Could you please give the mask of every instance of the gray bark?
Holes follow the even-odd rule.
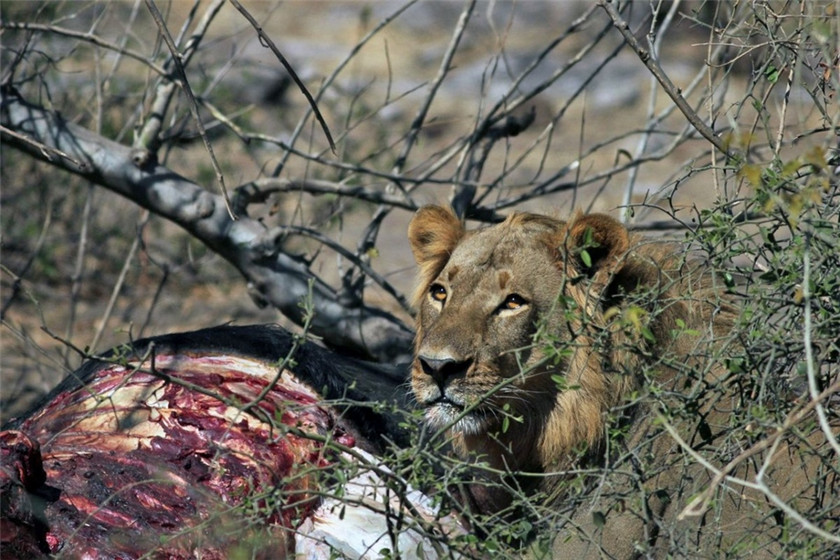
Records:
[[[142,149],[134,149],[112,141],[65,120],[57,113],[26,102],[13,90],[3,90],[0,94],[0,122],[3,128],[3,140],[41,160],[88,179],[179,225],[237,268],[260,297],[298,324],[303,324],[305,317],[300,302],[307,297],[311,287],[314,315],[309,326],[310,332],[322,338],[326,344],[383,362],[410,360],[413,331],[395,316],[364,304],[343,306],[336,290],[312,274],[305,262],[284,253],[277,240],[278,232],[246,216],[231,218],[221,195],[214,194],[156,162],[154,154]]]

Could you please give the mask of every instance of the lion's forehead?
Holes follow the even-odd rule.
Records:
[[[515,285],[538,285],[545,280],[545,275],[557,272],[551,248],[542,240],[533,235],[514,235],[509,232],[499,231],[489,228],[469,237],[456,247],[447,264],[441,272],[440,278],[451,285],[472,288],[503,290],[511,288]]]
[[[539,256],[548,257],[551,252],[544,236],[519,228],[497,226],[477,231],[463,239],[454,249],[449,262],[459,266],[472,266],[489,270],[506,267],[515,268]]]

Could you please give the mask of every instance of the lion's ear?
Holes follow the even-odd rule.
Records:
[[[418,211],[410,223],[408,229],[408,239],[417,264],[424,268],[429,267],[439,268],[443,266],[464,234],[464,226],[451,210],[440,206],[425,206]]]
[[[620,259],[627,251],[629,247],[629,235],[627,229],[620,223],[614,219],[604,214],[593,214],[585,215],[577,214],[569,224],[566,237],[567,254],[574,259],[575,268],[584,274],[591,277],[601,272],[612,273],[620,263]]]

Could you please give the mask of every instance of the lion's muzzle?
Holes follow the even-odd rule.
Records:
[[[439,387],[442,393],[444,393],[449,380],[455,377],[465,377],[472,363],[472,360],[460,360],[450,357],[446,357],[436,358],[422,355],[417,357],[422,369],[423,373],[431,377]]]

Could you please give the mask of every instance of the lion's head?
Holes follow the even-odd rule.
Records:
[[[662,248],[632,238],[621,224],[606,215],[577,215],[567,222],[540,215],[517,212],[499,224],[469,232],[449,210],[431,205],[420,210],[409,225],[409,240],[421,274],[414,302],[418,309],[416,346],[411,381],[413,393],[432,429],[447,429],[462,452],[480,455],[496,468],[538,472],[562,468],[583,452],[596,452],[604,438],[607,413],[639,384],[643,362],[648,356],[678,344],[672,335],[678,325],[692,324],[691,315],[709,315],[675,295],[690,287],[679,269],[679,259],[668,257]]]

